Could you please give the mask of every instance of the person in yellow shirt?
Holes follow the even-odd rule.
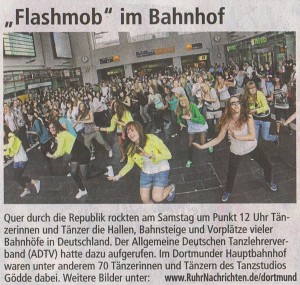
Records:
[[[75,182],[79,188],[79,191],[76,197],[78,199],[86,195],[87,195],[87,191],[83,184],[83,180],[87,179],[88,170],[88,166],[90,161],[90,152],[88,148],[80,141],[70,133],[64,129],[58,121],[54,121],[49,124],[49,129],[52,135],[56,137],[57,143],[57,150],[53,154],[47,153],[48,158],[55,159],[64,155],[68,154],[70,157],[71,174]]]
[[[126,125],[125,132],[126,134],[125,147],[128,158],[127,163],[120,171],[118,175],[112,177],[108,177],[109,180],[116,181],[125,176],[133,167],[136,163],[141,168],[140,181],[140,196],[143,203],[147,203],[160,202],[166,199],[171,202],[175,197],[175,184],[168,185],[169,172],[170,168],[168,160],[170,160],[172,156],[169,150],[162,141],[157,136],[150,134],[145,134],[142,126],[137,122],[130,122]]]
[[[117,130],[118,142],[121,155],[121,159],[120,162],[123,162],[125,159],[125,155],[123,147],[124,133],[124,128],[128,122],[134,121],[131,114],[126,108],[124,104],[120,101],[117,100],[113,102],[112,107],[113,115],[111,120],[110,127],[106,128],[101,127],[99,131],[104,131],[108,133],[113,132],[116,128],[117,126]]]
[[[280,146],[279,145],[279,140],[278,136],[269,134],[271,123],[271,115],[270,108],[268,105],[267,100],[265,96],[261,91],[257,90],[257,87],[253,81],[249,81],[246,85],[245,93],[241,100],[243,107],[249,107],[250,112],[253,116],[256,136],[257,141],[261,130],[263,140],[268,141],[274,142],[276,147]]]

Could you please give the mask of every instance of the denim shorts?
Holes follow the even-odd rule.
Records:
[[[13,167],[14,169],[21,168],[25,168],[26,162],[22,161],[18,162],[13,162]]]
[[[165,171],[164,171],[153,174],[147,174],[142,171],[141,170],[140,179],[140,188],[149,188],[153,186],[161,187],[165,187],[168,185],[169,171],[169,170]]]

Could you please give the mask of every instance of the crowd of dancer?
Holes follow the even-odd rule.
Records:
[[[231,144],[226,186],[222,198],[224,202],[229,199],[240,160],[247,153],[263,168],[267,184],[272,191],[276,191],[277,187],[272,177],[272,166],[269,159],[257,142],[261,134],[263,140],[273,142],[279,147],[280,127],[286,127],[287,133],[292,136],[291,120],[295,118],[296,86],[296,70],[294,61],[288,66],[283,63],[280,72],[273,73],[268,63],[255,68],[246,62],[240,67],[232,62],[225,66],[217,65],[207,70],[196,68],[188,68],[182,71],[176,69],[172,72],[161,72],[127,78],[113,78],[95,85],[87,84],[83,87],[50,89],[42,89],[24,102],[16,98],[10,103],[4,103],[4,147],[6,156],[14,158],[13,167],[16,181],[23,189],[21,197],[30,194],[28,184],[34,184],[38,193],[41,182],[22,176],[28,159],[25,150],[38,141],[40,145],[41,153],[47,165],[49,174],[53,174],[52,159],[67,155],[69,160],[70,173],[79,189],[76,199],[88,194],[85,181],[92,176],[89,172],[89,161],[95,159],[95,142],[106,150],[109,158],[113,156],[112,148],[105,140],[102,134],[116,131],[119,148],[120,163],[127,162],[117,175],[107,178],[112,181],[117,181],[129,172],[136,163],[141,168],[140,183],[140,195],[143,203],[161,202],[166,199],[171,202],[175,197],[176,189],[174,184],[168,185],[170,165],[168,161],[172,156],[165,142],[159,137],[161,133],[169,133],[171,140],[181,133],[188,136],[188,143],[186,147],[187,159],[184,165],[188,168],[193,165],[194,149],[208,149],[210,153],[214,152],[214,147],[227,136]],[[270,134],[271,114],[274,107],[276,118],[276,134]]]

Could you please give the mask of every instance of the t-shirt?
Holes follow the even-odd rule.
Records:
[[[289,104],[287,96],[287,86],[284,84],[281,89],[275,89],[273,84],[272,87],[271,85],[270,92],[273,93],[274,99],[274,108],[283,109],[289,109]]]
[[[222,87],[224,88],[218,89],[218,90],[220,98],[220,100],[225,101],[229,99],[230,97],[230,95],[226,86]]]
[[[220,103],[217,95],[215,89],[211,88],[210,93],[210,95],[211,99],[215,99],[217,101],[213,102],[208,102],[204,103],[207,105],[207,110],[210,111],[216,111],[220,109]]]
[[[28,158],[26,153],[21,143],[19,150],[15,155],[14,158],[14,162],[24,162],[28,161]]]
[[[138,102],[140,106],[145,107],[148,103],[148,99],[147,94],[143,94],[142,92],[137,92],[137,96]]]
[[[10,113],[10,115],[6,114],[5,115],[5,121],[6,121],[9,128],[10,128],[11,132],[15,132],[16,131],[16,127],[14,121],[14,117],[13,113]]]
[[[14,107],[12,111],[14,115],[16,123],[18,127],[23,127],[25,124],[25,122],[22,111],[21,112],[21,108]]]

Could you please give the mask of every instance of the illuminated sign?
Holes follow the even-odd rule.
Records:
[[[150,56],[163,54],[170,53],[174,53],[175,51],[175,47],[167,47],[165,48],[160,48],[148,50],[140,51],[136,52],[136,56],[139,58],[141,57],[145,57]]]
[[[260,38],[255,38],[251,40],[251,44],[252,46],[256,45],[260,45],[268,42],[268,39],[265,37],[258,37]]]
[[[189,50],[202,49],[203,46],[202,43],[196,43],[194,44],[187,44],[185,45],[185,49],[189,51]]]
[[[100,64],[104,64],[114,62],[119,62],[120,60],[120,56],[118,55],[114,55],[114,56],[102,58],[100,60]]]
[[[233,51],[235,51],[237,49],[237,45],[236,44],[232,44],[227,46],[227,50],[228,52]]]
[[[203,61],[207,60],[207,55],[199,55],[198,58],[199,61]]]

